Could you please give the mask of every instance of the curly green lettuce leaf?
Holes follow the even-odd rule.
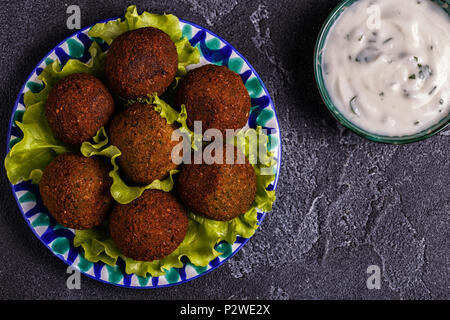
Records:
[[[13,146],[11,150],[5,158],[5,166],[10,183],[16,184],[21,180],[32,180],[32,183],[38,184],[41,178],[43,171],[56,155],[71,151],[70,147],[65,145],[54,137],[48,125],[45,115],[45,103],[39,102],[27,107],[22,122],[16,122],[17,126],[22,130],[24,136],[22,140]]]
[[[117,258],[120,254],[120,252],[113,241],[108,231],[107,226],[99,226],[91,229],[81,230],[76,230],[76,235],[74,239],[74,247],[82,246],[84,250],[84,256],[88,261],[95,262],[101,261],[107,264],[112,266],[116,264]]]
[[[182,76],[186,74],[186,67],[191,64],[197,64],[200,60],[200,53],[198,49],[191,46],[187,38],[182,38],[182,33],[178,18],[171,14],[155,14],[144,12],[139,16],[136,6],[132,5],[127,8],[124,19],[119,19],[94,25],[89,32],[89,36],[101,39],[110,45],[116,38],[125,32],[145,27],[154,27],[160,29],[170,36],[176,47],[178,54],[178,69],[177,76]]]
[[[111,145],[107,146],[109,143],[109,139],[104,128],[102,127],[93,139],[95,143],[87,142],[83,143],[80,150],[85,157],[97,156],[101,156],[109,158],[113,167],[109,174],[113,181],[110,191],[114,199],[121,204],[127,204],[140,197],[145,190],[154,189],[170,192],[174,185],[173,177],[179,170],[170,170],[169,177],[164,180],[155,180],[150,184],[143,186],[129,186],[124,182],[119,173],[119,167],[116,160],[122,155],[121,151],[115,146]]]
[[[189,220],[189,226],[185,239],[176,250],[163,259],[149,262],[133,260],[122,255],[108,234],[106,226],[86,231],[77,231],[74,241],[75,246],[83,246],[85,253],[85,258],[93,262],[102,261],[112,266],[116,264],[118,258],[121,257],[125,262],[125,272],[129,274],[133,273],[143,277],[148,275],[155,276],[164,275],[168,269],[183,267],[182,258],[186,256],[193,265],[204,267],[222,253],[215,249],[216,245],[223,241],[231,244],[235,242],[238,235],[245,238],[251,237],[258,227],[257,208],[266,212],[270,211],[276,198],[275,191],[269,191],[265,189],[275,180],[275,174],[266,174],[273,171],[275,162],[272,155],[266,148],[260,154],[268,158],[263,161],[258,161],[253,165],[257,176],[257,195],[251,208],[244,214],[230,221],[216,221],[188,212]],[[240,133],[234,142],[238,148],[244,152],[247,157],[253,156],[260,160],[261,156],[257,154],[252,154],[248,145],[251,137],[257,136],[258,140],[267,146],[267,137],[261,131],[261,127],[256,130],[250,129]]]
[[[202,144],[203,138],[201,134],[197,134],[190,130],[187,124],[187,111],[185,105],[181,105],[181,109],[179,113],[163,100],[158,97],[157,93],[148,94],[147,98],[139,98],[136,100],[132,100],[128,101],[127,106],[137,102],[140,103],[152,105],[154,106],[156,111],[166,120],[168,124],[178,123],[179,127],[178,129],[181,134],[186,134],[188,139],[191,141],[191,146],[195,151]]]
[[[174,109],[167,103],[163,100],[158,97],[157,92],[152,94],[148,94],[146,98],[139,98],[136,100],[130,100],[127,104],[128,106],[137,102],[138,103],[153,105],[155,109],[160,115],[160,116],[164,118],[168,124],[172,124],[176,122],[180,125],[180,129],[184,130],[189,132],[189,130],[186,123],[187,119],[187,113],[186,108],[182,105],[182,109],[179,113]]]
[[[180,77],[186,75],[187,71],[186,72],[186,67],[192,64],[198,64],[200,61],[200,54],[199,50],[191,45],[188,39],[184,38],[175,43],[176,48],[178,53],[178,62],[177,83]]]
[[[83,63],[78,60],[69,60],[63,68],[57,60],[49,64],[37,78],[45,84],[42,91],[35,93],[31,91],[27,91],[24,96],[24,101],[26,108],[21,122],[15,122],[23,133],[23,139],[14,146],[7,155],[5,159],[5,166],[8,178],[11,183],[15,184],[22,180],[32,180],[32,183],[38,184],[42,175],[43,171],[56,156],[63,153],[76,151],[74,148],[63,143],[56,138],[49,127],[45,114],[45,102],[50,91],[57,82],[64,77],[74,73],[84,72],[101,76],[103,68],[103,55],[97,54],[101,51],[97,44],[93,44],[89,50],[91,54],[92,58],[87,64]]]

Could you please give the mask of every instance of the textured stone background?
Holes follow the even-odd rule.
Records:
[[[66,285],[66,265],[52,255],[29,230],[14,201],[4,173],[1,169],[0,262],[0,298],[103,299],[300,299],[307,298],[386,299],[413,298],[417,299],[450,298],[449,269],[450,158],[449,129],[426,141],[404,146],[379,145],[359,138],[336,123],[322,104],[314,82],[312,60],[314,42],[321,24],[338,0],[293,0],[289,1],[199,0],[159,1],[134,1],[140,9],[161,13],[165,11],[206,27],[230,42],[251,62],[263,79],[275,101],[282,131],[283,161],[276,205],[252,240],[232,259],[215,271],[184,285],[157,290],[132,290],[106,285],[82,276],[81,290],[67,290]],[[5,150],[5,138],[11,110],[21,86],[38,61],[58,43],[73,32],[66,29],[66,4],[79,4],[82,11],[82,25],[86,26],[106,18],[121,15],[131,1],[4,1],[0,14],[3,30],[0,35],[1,53],[0,92],[1,114],[1,150]],[[382,268],[382,290],[367,290],[366,285],[366,268],[374,264]]]

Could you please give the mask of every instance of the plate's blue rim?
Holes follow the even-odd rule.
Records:
[[[207,29],[189,21],[183,19],[179,19],[180,22],[190,25],[206,32],[219,39],[224,43],[232,48],[239,57],[244,60],[254,74],[259,80],[270,103],[273,107],[274,116],[278,127],[278,133],[280,138],[278,142],[277,169],[276,177],[273,183],[273,189],[276,190],[279,181],[282,159],[282,143],[280,125],[274,103],[264,83],[259,75],[254,68],[244,56],[233,46],[229,42]],[[10,119],[7,135],[6,148],[6,156],[10,150],[10,143],[11,131],[14,118],[21,96],[29,79],[33,76],[38,68],[55,49],[63,44],[69,39],[91,28],[96,24],[101,23],[105,23],[114,20],[120,19],[122,17],[116,17],[105,19],[77,31],[66,38],[54,47],[38,62],[36,66],[26,79],[19,92],[20,92],[15,102]],[[236,254],[253,236],[245,239],[233,253],[223,260],[216,266],[191,278],[174,283],[154,286],[146,286],[140,287],[109,282],[102,279],[81,271],[76,267],[72,267],[86,276],[96,281],[115,286],[124,288],[137,289],[155,289],[180,285],[189,282],[207,274],[221,266]],[[40,237],[27,219],[14,189],[14,185],[9,181],[12,194],[24,219],[28,226],[39,241],[55,256],[64,262],[67,266],[73,266],[65,260],[63,256],[56,254]],[[258,224],[261,224],[268,213],[263,212]]]

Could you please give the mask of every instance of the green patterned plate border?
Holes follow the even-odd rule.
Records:
[[[116,265],[112,267],[101,262],[93,263],[85,259],[82,250],[73,246],[74,230],[66,228],[58,224],[50,215],[41,200],[38,187],[29,181],[21,181],[11,187],[20,210],[33,233],[52,253],[69,265],[91,278],[106,283],[129,288],[157,288],[180,284],[197,278],[219,267],[241,249],[249,239],[238,236],[236,242],[232,244],[224,242],[217,245],[216,249],[223,254],[211,261],[207,267],[198,267],[186,262],[182,268],[174,268],[167,271],[166,275],[158,277],[141,277],[134,274],[126,274],[123,260],[119,259]],[[254,128],[261,126],[266,129],[269,137],[268,148],[275,156],[277,163],[275,168],[276,178],[267,190],[274,190],[277,185],[280,171],[281,157],[281,150],[279,126],[274,105],[267,90],[259,76],[246,59],[227,42],[210,31],[190,22],[180,20],[183,36],[188,38],[193,46],[199,48],[201,55],[200,64],[187,68],[192,69],[208,63],[223,65],[240,74],[251,96],[252,106],[247,127]],[[58,59],[63,66],[70,59],[77,59],[86,63],[90,58],[88,49],[96,39],[90,38],[87,34],[91,27],[79,31],[56,46],[35,68],[22,88],[13,109],[7,136],[7,154],[13,145],[22,140],[22,132],[14,123],[21,120],[25,109],[23,94],[29,90],[37,93],[43,89],[43,83],[37,78],[47,65]],[[258,220],[260,224],[267,213],[258,211]],[[108,46],[104,43],[99,43],[103,51],[108,51]],[[113,18],[101,22],[117,19]]]

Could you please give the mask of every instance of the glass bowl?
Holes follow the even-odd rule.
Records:
[[[326,87],[322,67],[322,56],[327,37],[334,24],[346,8],[350,6],[358,0],[344,0],[333,10],[326,20],[322,27],[316,42],[314,56],[314,70],[316,82],[321,96],[325,104],[333,116],[338,121],[344,126],[352,131],[362,137],[376,142],[394,144],[403,144],[415,142],[423,140],[432,136],[443,130],[450,125],[450,113],[438,123],[416,134],[403,136],[386,136],[373,133],[359,127],[346,118],[335,105],[330,96]],[[442,6],[445,11],[450,15],[450,9],[446,1],[439,0],[435,0],[435,2]]]

